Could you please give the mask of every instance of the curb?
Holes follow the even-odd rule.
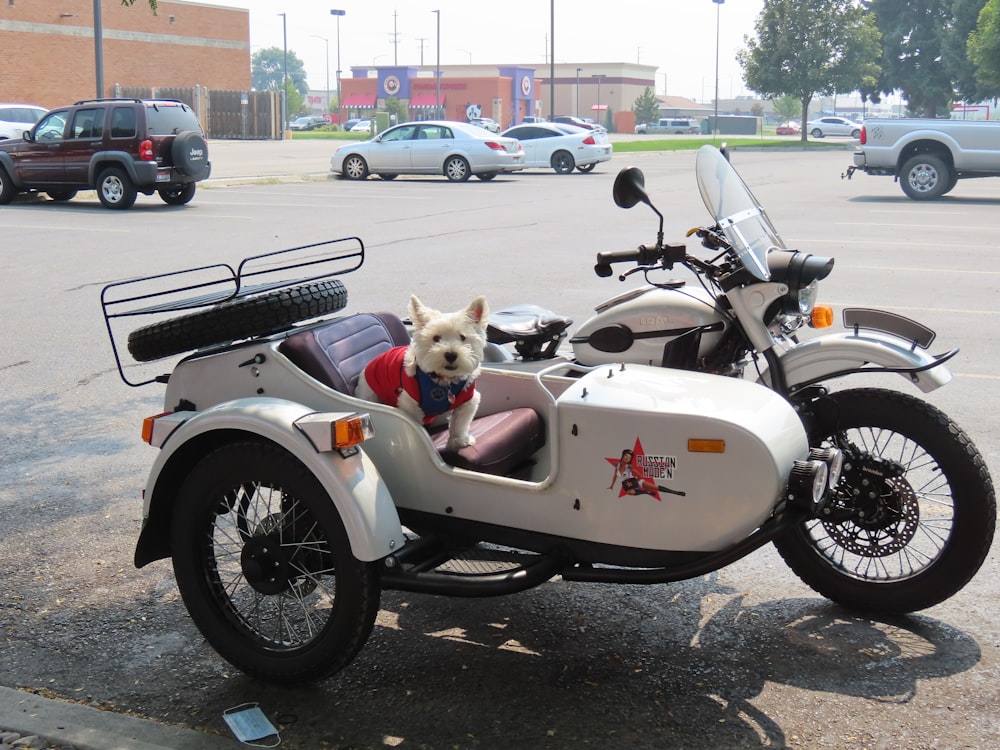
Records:
[[[89,706],[40,697],[35,694],[0,686],[0,728],[26,736],[36,736],[57,744],[70,744],[77,750],[232,750],[243,747],[242,743],[228,737],[200,732],[94,708]]]

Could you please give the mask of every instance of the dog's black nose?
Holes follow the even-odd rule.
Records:
[[[455,352],[449,351],[444,354],[445,360],[449,363],[453,363],[457,360],[458,356]]]

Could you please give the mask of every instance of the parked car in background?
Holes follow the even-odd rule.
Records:
[[[588,122],[587,120],[573,116],[557,116],[552,118],[552,122],[572,125],[590,130],[604,129],[592,122]]]
[[[698,134],[702,132],[700,124],[696,119],[690,118],[662,118],[654,123],[640,123],[635,126],[634,131],[637,134]]]
[[[525,168],[551,168],[560,174],[570,174],[575,168],[581,172],[591,172],[598,163],[610,160],[612,156],[612,148],[606,134],[559,123],[529,123],[512,127],[503,132],[504,137],[517,139],[525,151]]]
[[[295,131],[309,131],[326,124],[325,118],[321,116],[305,115],[297,118],[289,124],[289,129]]]
[[[501,127],[499,123],[492,119],[487,117],[480,117],[478,118],[473,118],[469,120],[470,123],[494,133],[500,133]]]
[[[828,136],[843,136],[853,138],[859,138],[862,126],[846,118],[837,116],[827,116],[806,123],[806,131],[814,138],[822,138]]]
[[[546,119],[544,117],[536,116],[526,116],[521,119],[521,124],[525,124],[540,123],[546,122]]]
[[[401,174],[445,175],[452,182],[466,181],[473,174],[482,180],[491,180],[501,173],[524,169],[525,152],[517,140],[500,136],[468,123],[449,121],[422,121],[397,125],[366,141],[341,145],[331,158],[331,171],[348,179],[361,180],[373,173],[388,181]]]
[[[790,121],[785,123],[781,124],[776,127],[776,135],[801,135],[801,128],[798,122],[794,121]]]
[[[0,103],[0,140],[21,138],[23,132],[36,124],[48,110],[42,107],[35,105],[8,103]]]
[[[349,132],[354,125],[355,125],[362,120],[355,118],[352,118],[345,120],[340,129],[344,132]]]
[[[207,179],[211,171],[208,147],[198,118],[189,106],[178,100],[114,99],[82,100],[73,105],[51,110],[18,140],[0,140],[0,204],[9,203],[19,192],[45,192],[54,201],[68,201],[80,190],[94,189],[102,205],[111,209],[127,209],[133,205],[139,192],[148,195],[157,193],[166,204],[183,205],[193,198],[197,181]]]
[[[371,120],[364,119],[362,120],[358,120],[355,124],[350,127],[349,132],[360,133],[371,133]]]

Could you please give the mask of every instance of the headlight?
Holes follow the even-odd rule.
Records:
[[[804,287],[798,290],[797,301],[797,305],[798,313],[802,315],[809,315],[815,304],[818,291],[818,283],[814,281]]]
[[[768,266],[772,281],[783,282],[790,288],[783,301],[782,312],[788,315],[808,316],[816,303],[818,288],[818,281],[826,277],[832,270],[835,259],[812,255],[798,251],[775,251],[768,254]]]

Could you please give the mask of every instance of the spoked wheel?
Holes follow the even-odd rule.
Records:
[[[322,679],[347,665],[362,647],[371,632],[378,609],[380,591],[376,564],[359,562],[351,553],[345,529],[335,506],[318,481],[303,465],[281,448],[261,441],[249,441],[220,447],[199,462],[184,481],[174,513],[172,529],[173,567],[181,594],[194,623],[220,655],[246,673],[272,682],[295,683]]]
[[[834,498],[819,518],[806,520],[775,541],[775,546],[794,572],[818,593],[851,608],[880,613],[904,613],[923,609],[944,601],[960,590],[980,568],[992,541],[996,518],[996,501],[991,478],[979,452],[961,429],[935,407],[908,395],[881,389],[859,389],[828,394],[803,406],[812,446],[838,446],[844,453],[844,470]]]

